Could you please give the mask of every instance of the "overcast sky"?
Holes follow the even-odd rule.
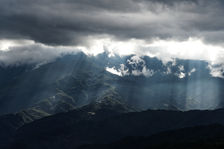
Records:
[[[127,0],[0,0],[0,61],[7,63],[16,63],[16,61],[24,61],[28,60],[32,62],[44,61],[64,52],[81,50],[88,53],[97,54],[105,50],[122,55],[127,54],[145,54],[158,57],[166,61],[172,58],[197,59],[209,61],[215,64],[222,64],[224,61],[224,46],[223,42],[224,36],[224,0]]]

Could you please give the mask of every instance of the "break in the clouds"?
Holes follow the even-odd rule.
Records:
[[[86,53],[95,55],[106,50],[113,56],[114,54],[125,55],[129,54],[146,55],[160,58],[165,63],[173,58],[192,59],[209,61],[212,68],[214,67],[214,74],[220,74],[216,71],[222,70],[224,61],[224,46],[223,42],[224,36],[224,4],[223,0],[215,0],[211,1],[205,0],[93,0],[4,0],[0,0],[0,61],[7,64],[31,62],[41,62],[53,59],[63,53],[82,50]]]

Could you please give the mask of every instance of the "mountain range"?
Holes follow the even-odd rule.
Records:
[[[142,148],[150,146],[157,148],[164,148],[159,143],[172,144],[177,148],[180,144],[196,146],[199,144],[203,144],[203,140],[208,139],[213,146],[224,137],[215,130],[219,129],[222,133],[224,121],[223,116],[224,94],[222,91],[224,84],[224,79],[212,75],[212,71],[209,63],[204,61],[173,59],[168,63],[156,58],[145,56],[131,55],[122,57],[117,55],[111,56],[106,52],[95,56],[91,56],[80,53],[63,55],[55,60],[39,64],[17,64],[9,66],[0,65],[0,72],[0,91],[0,148],[19,148],[24,149],[55,148],[110,148],[107,146],[126,148],[141,146]],[[195,137],[197,143],[188,143],[189,139],[193,137],[187,130],[194,132],[195,129],[199,130],[198,135],[206,134],[204,138]],[[187,137],[180,141],[176,137],[180,134],[185,133]],[[175,144],[172,140],[165,141],[170,137],[178,140]],[[206,131],[210,128],[216,132]],[[163,138],[160,143],[160,136]],[[139,142],[132,145],[135,142]]]

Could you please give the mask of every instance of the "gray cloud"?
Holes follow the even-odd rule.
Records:
[[[3,66],[27,64],[39,65],[44,64],[50,62],[58,57],[68,54],[73,54],[80,51],[81,50],[71,48],[55,47],[46,46],[42,44],[38,44],[37,43],[33,44],[25,46],[21,46],[13,47],[6,51],[1,51],[0,49],[0,66]]]
[[[218,44],[221,44],[224,36],[223,32],[224,30],[223,10],[224,4],[222,0],[206,1],[208,0],[135,0],[93,0],[40,0],[36,1],[32,0],[0,0],[0,38],[11,38],[16,39],[21,38],[35,40],[33,41],[54,45],[76,45],[85,44],[89,36],[108,35],[120,40],[125,40],[133,38],[142,39],[148,41],[156,38],[165,39],[185,40],[190,37],[198,37],[202,38],[207,42]]]

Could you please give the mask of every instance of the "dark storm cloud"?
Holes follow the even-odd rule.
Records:
[[[224,25],[223,14],[224,2],[220,0],[209,1],[205,0],[37,0],[0,0],[0,38],[12,38],[16,39],[21,38],[35,40],[33,41],[54,45],[76,45],[85,43],[89,36],[108,35],[120,40],[124,40],[134,38],[146,40],[151,40],[156,38],[182,40],[191,37],[199,37],[210,42],[217,43],[221,43],[224,36]]]

